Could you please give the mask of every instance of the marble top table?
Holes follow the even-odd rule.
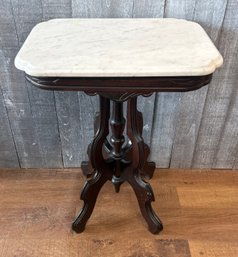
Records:
[[[31,32],[17,56],[15,63],[17,68],[24,71],[29,75],[33,76],[60,77],[101,77],[160,76],[193,76],[206,75],[214,72],[214,70],[222,64],[222,58],[202,27],[196,23],[184,20],[172,19],[55,19],[36,25]]]
[[[137,109],[137,95],[147,96],[155,92],[163,92],[188,91],[197,89],[211,82],[213,72],[222,65],[222,57],[202,27],[196,23],[180,19],[56,19],[40,23],[34,27],[16,57],[15,62],[16,67],[25,72],[26,78],[34,85],[44,89],[53,90],[67,90],[84,91],[88,95],[100,95],[100,112],[95,115],[95,136],[88,149],[89,161],[82,164],[83,173],[89,178],[85,184],[80,197],[84,202],[84,206],[72,225],[73,231],[82,232],[94,208],[99,191],[106,181],[110,180],[114,184],[116,192],[119,192],[120,186],[124,181],[129,182],[136,194],[141,212],[146,221],[151,232],[156,233],[162,230],[162,224],[152,208],[151,203],[154,199],[153,192],[149,184],[143,179],[152,177],[155,167],[155,163],[147,161],[150,151],[149,146],[144,143],[142,136],[143,121],[142,114]],[[123,103],[127,101],[127,111],[125,120],[123,110]],[[110,139],[107,138],[111,129]],[[126,127],[126,135],[123,134]]]

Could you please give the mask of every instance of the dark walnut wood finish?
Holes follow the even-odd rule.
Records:
[[[37,77],[26,75],[27,80],[39,88],[51,90],[68,90],[83,91],[87,94],[92,95],[99,95],[100,99],[100,112],[96,113],[94,125],[95,136],[92,142],[88,147],[88,151],[89,161],[84,161],[81,166],[84,174],[87,179],[81,194],[81,198],[84,202],[83,208],[76,218],[72,225],[73,230],[79,233],[84,231],[86,224],[92,213],[100,190],[105,183],[109,180],[114,184],[116,192],[119,192],[121,184],[126,181],[131,185],[136,195],[141,212],[148,225],[149,231],[155,234],[163,229],[162,223],[153,210],[150,202],[155,200],[151,185],[144,180],[152,178],[155,168],[155,163],[147,161],[150,151],[149,146],[145,144],[142,137],[143,121],[142,113],[137,110],[137,96],[141,95],[148,96],[155,92],[179,92],[195,90],[209,83],[212,78],[212,74],[203,76],[185,77],[143,77],[91,78]],[[127,114],[125,119],[123,112],[123,103],[127,101]]]

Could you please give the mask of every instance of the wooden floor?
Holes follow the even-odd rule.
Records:
[[[151,182],[155,195],[156,201],[153,205],[163,222],[164,230],[158,235],[153,235],[149,233],[139,211],[134,193],[128,184],[123,185],[119,194],[115,193],[112,184],[108,182],[101,192],[93,214],[84,233],[80,234],[72,233],[70,228],[71,222],[82,204],[79,198],[80,190],[83,186],[84,180],[79,170],[0,170],[0,257],[44,257],[48,256],[57,257],[91,257],[104,256],[153,257],[238,257],[238,171],[157,170]]]

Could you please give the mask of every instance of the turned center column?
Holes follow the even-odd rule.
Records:
[[[112,111],[110,124],[111,128],[112,136],[111,134],[110,142],[112,146],[111,156],[114,160],[115,161],[114,170],[113,174],[112,181],[115,186],[116,193],[117,192],[119,192],[120,186],[123,182],[122,178],[121,177],[121,161],[124,153],[123,152],[122,146],[125,141],[125,138],[123,134],[125,126],[125,119],[123,113],[123,102],[112,101]]]

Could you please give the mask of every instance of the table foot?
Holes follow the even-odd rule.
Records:
[[[101,171],[95,174],[94,177],[86,182],[82,191],[80,199],[84,201],[84,203],[83,207],[81,211],[73,222],[72,224],[72,228],[75,232],[79,233],[84,231],[86,224],[92,213],[98,196],[100,190],[105,183],[108,179],[107,175],[106,177]]]
[[[151,186],[141,178],[137,171],[127,170],[129,171],[125,172],[126,179],[128,182],[132,187],[136,195],[140,209],[141,212],[144,218],[148,225],[148,228],[151,233],[156,234],[160,232],[163,228],[163,226],[159,218],[155,213],[151,205],[151,201],[155,201],[153,192]]]

